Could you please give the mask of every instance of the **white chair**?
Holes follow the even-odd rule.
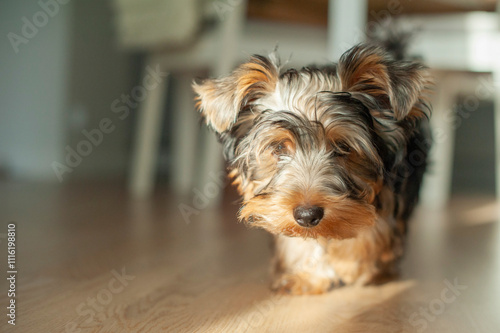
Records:
[[[217,12],[212,2],[191,0],[186,2],[180,0],[174,1],[148,0],[149,9],[142,8],[140,3],[134,3],[129,0],[115,0],[118,10],[121,42],[125,47],[146,49],[148,53],[146,65],[155,68],[160,65],[161,70],[174,73],[181,88],[175,102],[176,113],[174,117],[176,121],[174,135],[175,144],[173,174],[173,186],[178,195],[187,195],[195,188],[202,189],[210,180],[210,175],[222,170],[222,157],[221,148],[214,135],[203,129],[199,130],[198,121],[199,117],[194,110],[193,96],[191,92],[191,82],[195,73],[208,69],[211,76],[217,76],[228,73],[236,63],[236,58],[246,5],[246,1],[241,1],[236,5],[227,7],[225,12]],[[154,186],[157,158],[159,151],[162,114],[165,108],[165,101],[167,93],[167,79],[154,90],[149,93],[140,107],[134,144],[129,186],[131,194],[139,198],[147,198],[152,192]],[[198,23],[195,28],[202,33],[190,45],[171,51],[161,51],[169,44],[179,45],[184,41],[190,41],[189,33],[171,34],[173,33],[160,34],[155,31],[162,28],[161,17],[169,12],[175,11],[177,7],[183,9],[178,13],[177,21],[196,20],[201,24],[206,20],[218,21],[214,28],[203,31]],[[193,24],[189,24],[183,28],[192,32]],[[198,17],[194,12],[202,12],[202,16]],[[142,34],[136,34],[136,29],[142,30]],[[152,31],[156,38],[147,35]],[[198,147],[197,141],[202,142],[202,147]],[[149,24],[147,20],[151,20],[157,24]]]

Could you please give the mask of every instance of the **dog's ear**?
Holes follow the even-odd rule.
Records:
[[[265,57],[256,55],[251,57],[250,61],[240,66],[229,76],[216,79],[208,79],[199,84],[193,82],[193,88],[197,94],[197,106],[201,112],[205,119],[207,124],[213,128],[216,132],[221,133],[230,130],[233,125],[237,120],[239,112],[249,103],[267,93],[274,91],[279,77],[279,73],[278,66],[272,61]]]
[[[358,45],[352,48],[342,55],[338,65],[338,75],[341,81],[343,91],[366,94],[375,100],[380,108],[392,111],[392,116],[397,122],[409,117],[416,118],[424,116],[424,112],[421,108],[416,106],[424,100],[424,96],[431,82],[427,69],[421,64],[414,62],[395,60],[385,51],[379,47],[375,46]]]

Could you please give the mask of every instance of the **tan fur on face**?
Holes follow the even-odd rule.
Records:
[[[374,207],[368,204],[361,203],[342,197],[327,196],[318,194],[306,195],[303,193],[294,193],[287,197],[265,196],[257,196],[245,203],[240,213],[240,219],[248,221],[250,226],[260,227],[274,234],[282,234],[288,236],[295,236],[316,238],[321,237],[341,239],[352,238],[356,236],[360,230],[372,226],[374,223],[376,216]],[[297,224],[293,217],[293,212],[294,208],[301,205],[314,205],[325,208],[324,216],[319,225],[313,228],[304,228]]]

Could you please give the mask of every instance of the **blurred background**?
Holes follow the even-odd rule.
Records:
[[[77,181],[100,180],[123,182],[135,196],[147,197],[157,184],[167,186],[180,195],[192,195],[192,188],[205,185],[209,172],[223,169],[219,149],[212,135],[199,125],[190,87],[193,78],[223,75],[254,53],[267,54],[277,46],[281,57],[294,66],[333,61],[350,46],[368,37],[376,29],[387,26],[390,18],[411,24],[415,32],[412,53],[422,58],[432,68],[439,72],[438,79],[447,82],[447,101],[434,106],[436,118],[445,113],[447,119],[436,125],[446,133],[438,166],[434,170],[441,185],[428,190],[429,196],[436,195],[442,202],[449,194],[472,193],[495,195],[495,135],[493,78],[498,22],[495,12],[497,4],[495,0],[357,1],[331,1],[330,8],[327,0],[300,1],[260,0],[173,0],[55,1],[1,1],[0,22],[2,31],[0,95],[1,110],[0,137],[0,179],[4,182],[49,182],[62,185]],[[159,72],[148,89],[143,81],[154,71]],[[462,105],[473,107],[465,116],[457,113]],[[110,127],[107,133],[99,129],[103,120]],[[482,85],[485,93],[480,96],[475,93]]]
[[[397,331],[415,331],[412,314],[437,302],[450,281],[458,281],[469,288],[456,302],[440,309],[441,318],[417,322],[435,332],[499,332],[500,260],[499,204],[500,183],[500,8],[497,0],[49,0],[1,0],[0,11],[0,252],[7,253],[7,223],[17,224],[19,287],[18,308],[20,332],[87,331],[194,332],[264,332],[263,327],[282,327],[271,332],[331,332],[334,325],[338,332],[387,332],[386,322],[394,323]],[[422,203],[411,223],[407,254],[402,264],[402,279],[379,288],[355,289],[342,288],[321,298],[281,299],[269,291],[268,263],[272,253],[269,234],[237,223],[238,196],[224,179],[225,168],[217,138],[200,121],[191,87],[193,80],[225,75],[254,53],[266,55],[276,49],[287,67],[334,62],[350,47],[388,28],[392,21],[413,33],[408,52],[429,66],[436,80],[431,123],[434,139],[430,166],[421,193]],[[88,299],[106,294],[108,281],[124,270],[135,278],[120,293],[100,301],[99,315],[89,317]],[[6,292],[0,292],[0,304],[7,304]],[[261,313],[263,320],[255,323],[255,313]],[[0,330],[11,327],[2,320]],[[5,278],[0,289],[8,290]],[[314,318],[314,325],[304,318]]]

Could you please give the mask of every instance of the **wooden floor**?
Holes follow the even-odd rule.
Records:
[[[15,327],[7,324],[6,311],[8,286],[4,277],[0,283],[0,332],[315,332],[500,332],[500,231],[498,221],[498,208],[493,198],[473,196],[455,199],[447,210],[420,209],[414,217],[401,279],[384,285],[361,288],[344,287],[320,296],[277,296],[268,291],[268,263],[271,253],[269,236],[265,232],[248,229],[234,220],[237,208],[229,198],[220,211],[201,207],[188,224],[179,212],[179,201],[160,189],[150,201],[134,201],[127,197],[123,187],[105,183],[71,185],[60,188],[48,185],[2,183],[0,187],[0,236],[5,237],[8,222],[17,223],[17,314]],[[6,271],[6,239],[0,238],[1,271]],[[190,200],[184,200],[185,205],[194,206]]]

